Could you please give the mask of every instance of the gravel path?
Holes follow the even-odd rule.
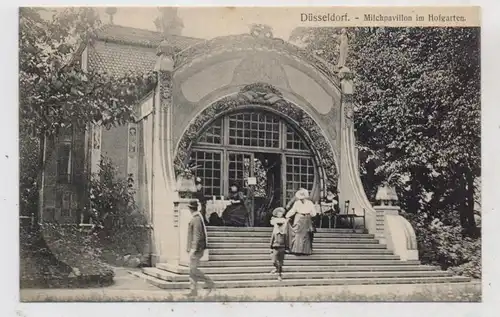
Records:
[[[448,300],[454,300],[456,292],[460,294],[460,298],[456,298],[457,301],[466,300],[473,300],[481,290],[481,282],[475,281],[470,283],[438,284],[413,284],[391,285],[359,285],[308,287],[243,288],[239,289],[216,289],[209,297],[205,297],[205,290],[200,290],[200,296],[195,300],[220,301],[293,301],[332,301],[366,300],[379,301],[386,300],[390,301],[411,300],[414,293],[419,295],[412,300],[425,301],[428,293],[429,300],[433,300],[434,294],[440,294],[439,298],[434,298],[435,301],[441,298]],[[27,302],[32,301],[181,301],[192,300],[185,296],[186,290],[162,290],[129,273],[130,269],[116,268],[115,285],[102,288],[72,289],[24,289],[20,291],[21,301]]]

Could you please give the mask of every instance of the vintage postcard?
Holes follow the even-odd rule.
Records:
[[[19,9],[20,300],[24,302],[125,301],[311,301],[328,302],[379,301],[422,302],[432,301],[481,302],[481,292],[480,7],[451,7],[24,7]]]

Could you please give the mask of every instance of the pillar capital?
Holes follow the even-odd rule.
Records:
[[[160,43],[157,48],[156,54],[158,58],[154,68],[155,72],[172,72],[174,69],[174,63],[175,47],[171,45],[168,41],[164,39]]]
[[[387,185],[383,185],[378,188],[375,199],[379,205],[377,206],[392,206],[396,207],[396,205],[398,201],[398,197],[395,188],[391,186]]]

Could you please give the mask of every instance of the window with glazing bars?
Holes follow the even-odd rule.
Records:
[[[308,148],[304,141],[298,134],[298,133],[291,128],[290,127],[286,127],[286,149],[300,150],[304,150],[304,151],[308,150]]]
[[[229,160],[228,173],[229,186],[236,184],[240,190],[243,190],[245,180],[250,176],[250,165],[251,155],[239,153],[229,153]]]
[[[222,160],[220,152],[213,152],[202,150],[194,150],[191,155],[192,159],[197,167],[196,172],[196,176],[201,178],[203,187],[203,192],[205,196],[221,196],[221,178]]]
[[[203,133],[198,140],[198,142],[202,143],[217,144],[221,144],[222,140],[222,124],[223,120],[221,119],[217,119],[219,120],[214,121]]]
[[[264,113],[255,112],[251,113],[242,113],[231,115],[229,117],[229,145],[254,146],[258,147],[279,148],[280,146],[280,142],[279,119],[275,116]]]
[[[299,188],[304,188],[310,191],[313,189],[315,175],[313,162],[311,158],[305,157],[290,156],[286,155],[286,196],[287,200],[291,199]]]

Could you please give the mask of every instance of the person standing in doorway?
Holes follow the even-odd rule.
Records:
[[[200,260],[203,256],[207,247],[207,233],[204,221],[199,209],[199,205],[197,201],[193,199],[188,206],[191,212],[192,216],[188,226],[187,251],[189,254],[189,264],[190,272],[189,270],[190,286],[190,292],[188,296],[197,296],[197,283],[200,281],[204,281],[209,293],[214,289],[214,282],[199,269]]]

